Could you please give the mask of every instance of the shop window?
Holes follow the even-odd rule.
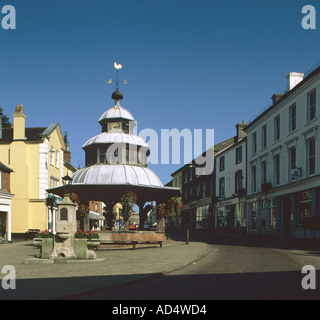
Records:
[[[220,198],[224,198],[225,196],[225,178],[220,178],[219,181],[219,196]]]
[[[251,222],[253,231],[254,230],[258,229],[257,228],[257,203],[255,202],[256,203],[252,203],[251,206],[252,209],[251,212],[252,221]]]
[[[269,226],[273,228],[274,229],[276,225],[276,198],[271,198],[270,201],[270,207],[269,222]]]
[[[311,216],[312,204],[312,191],[310,190],[311,191],[307,191],[300,193],[299,192],[298,215],[298,221],[299,225],[303,225],[303,219]]]

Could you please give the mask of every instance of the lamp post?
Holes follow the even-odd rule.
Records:
[[[65,194],[69,194],[71,190],[71,187],[73,179],[67,174],[67,175],[62,178],[64,185]]]

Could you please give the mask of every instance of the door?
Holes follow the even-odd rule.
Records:
[[[290,211],[291,213],[290,206],[290,198],[289,196],[282,199],[282,206],[283,224],[283,238],[287,239],[290,238]]]

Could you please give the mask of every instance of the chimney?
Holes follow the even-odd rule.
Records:
[[[245,120],[243,120],[242,123],[238,123],[236,126],[237,134],[237,140],[238,140],[247,136],[246,132],[244,130],[247,125],[245,122]]]
[[[290,72],[287,76],[287,92],[288,92],[295,87],[298,83],[302,81],[304,77],[304,74],[302,73],[294,72]]]
[[[64,152],[64,161],[69,162],[67,163],[71,163],[71,153],[69,149],[69,145],[66,145],[66,150]]]
[[[13,115],[13,139],[16,140],[24,140],[25,138],[25,123],[26,115],[24,114],[24,110],[23,105],[16,105],[15,113]]]
[[[284,97],[284,94],[278,93],[277,93],[273,95],[272,98],[273,104],[274,104],[282,98],[283,95]]]

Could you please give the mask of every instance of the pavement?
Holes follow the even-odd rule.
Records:
[[[85,260],[61,264],[24,264],[25,259],[35,258],[40,250],[34,246],[31,241],[19,241],[7,244],[0,244],[0,280],[8,282],[9,273],[3,267],[9,265],[14,266],[16,280],[14,289],[4,289],[0,281],[0,300],[38,300],[61,299],[66,296],[76,299],[78,293],[101,290],[107,288],[114,288],[132,283],[151,279],[179,269],[204,257],[209,251],[208,245],[203,242],[192,241],[188,244],[184,241],[169,240],[161,247],[139,248],[134,250],[130,249],[105,249],[96,251],[97,260]]]

